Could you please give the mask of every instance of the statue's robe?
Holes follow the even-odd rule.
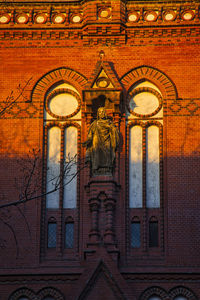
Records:
[[[99,119],[94,121],[91,125],[89,129],[87,140],[87,156],[88,160],[90,160],[92,168],[93,173],[103,172],[108,173],[106,172],[111,172],[114,163],[115,155],[116,150],[119,143],[119,132],[110,119]]]

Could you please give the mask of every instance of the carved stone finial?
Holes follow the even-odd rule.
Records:
[[[102,62],[105,56],[105,54],[103,50],[102,49],[99,53],[99,56],[101,60]]]

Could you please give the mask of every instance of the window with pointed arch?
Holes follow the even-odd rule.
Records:
[[[163,154],[162,148],[163,142],[163,101],[161,92],[158,87],[149,81],[145,80],[134,85],[129,92],[127,103],[127,125],[128,147],[128,184],[130,232],[130,248],[132,253],[138,253],[142,251],[159,253],[163,247],[162,234],[163,223],[162,210],[163,205],[162,186],[162,180],[163,168],[162,164]],[[140,243],[132,242],[137,240],[140,234]],[[133,221],[137,218],[137,222]]]
[[[55,259],[58,256],[71,259],[74,256],[78,246],[78,240],[75,234],[77,225],[78,187],[78,161],[79,157],[81,116],[80,96],[77,90],[70,84],[63,82],[54,85],[48,90],[45,97],[44,114],[44,178],[44,190],[45,198],[43,210],[44,222],[43,238],[44,244],[42,250],[44,255],[51,259]]]

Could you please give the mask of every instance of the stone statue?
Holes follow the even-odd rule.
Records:
[[[100,107],[97,112],[97,119],[90,126],[86,142],[82,144],[87,148],[86,159],[87,162],[90,162],[93,175],[111,175],[114,166],[115,154],[117,148],[119,143],[119,133],[117,129],[114,125],[112,121],[107,117],[106,112],[104,107]]]

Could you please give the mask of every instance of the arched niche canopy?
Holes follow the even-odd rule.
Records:
[[[83,91],[84,110],[88,113],[95,117],[99,107],[105,107],[107,113],[113,115],[113,113],[119,113],[120,111],[121,96],[122,92],[122,87],[114,71],[109,62],[101,60],[98,61],[93,73]]]

